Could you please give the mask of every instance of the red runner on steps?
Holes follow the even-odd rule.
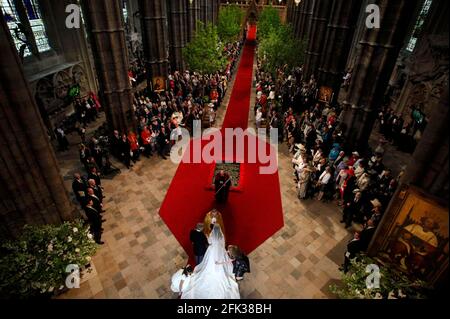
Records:
[[[235,192],[231,191],[226,204],[218,206],[214,198],[214,191],[211,190],[212,179],[215,163],[188,163],[189,153],[186,151],[169,188],[159,213],[162,218],[189,256],[191,265],[194,264],[192,248],[189,238],[189,232],[198,222],[202,222],[206,213],[216,207],[222,214],[225,226],[225,235],[227,243],[238,245],[247,255],[283,226],[283,219],[278,172],[268,175],[260,174],[260,168],[267,165],[257,160],[257,163],[249,163],[244,159],[240,159],[240,190]],[[221,132],[226,128],[247,128],[250,103],[253,65],[255,49],[256,26],[250,26],[238,71]],[[201,140],[201,150],[209,143]],[[190,144],[191,150],[195,142],[191,139]],[[266,148],[271,147],[266,142]]]

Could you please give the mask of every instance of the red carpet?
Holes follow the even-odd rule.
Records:
[[[244,129],[248,127],[248,115],[249,111],[252,77],[252,73],[254,58],[255,47],[254,43],[256,36],[256,26],[250,26],[247,36],[247,43],[244,47],[238,71],[228,106],[226,116],[223,123],[222,128],[235,128],[240,127]]]
[[[237,190],[230,192],[228,202],[221,207],[216,204],[214,198],[214,192],[211,188],[212,180],[215,164],[201,163],[187,163],[191,152],[186,151],[169,188],[165,199],[160,209],[159,214],[190,257],[190,263],[193,264],[193,257],[191,244],[189,240],[189,232],[198,222],[202,222],[205,214],[213,208],[217,208],[222,214],[225,226],[225,235],[228,244],[235,244],[248,254],[256,248],[283,226],[283,219],[278,172],[268,175],[260,174],[259,168],[267,165],[258,160],[257,163],[248,163],[247,158],[234,159],[241,164],[240,184]],[[235,82],[222,129],[226,128],[247,127],[250,102],[253,62],[255,50],[254,40],[256,33],[256,27],[252,26],[249,30]],[[269,143],[261,142],[262,146],[268,154]],[[209,141],[201,141],[202,151]],[[190,144],[191,150],[195,141],[191,140]]]

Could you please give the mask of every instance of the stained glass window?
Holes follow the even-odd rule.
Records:
[[[39,52],[43,52],[47,51],[51,49],[49,45],[48,38],[46,32],[44,23],[41,17],[40,10],[36,0],[23,0],[25,6],[27,10],[28,17],[36,42]]]
[[[127,22],[128,14],[127,8],[127,4],[126,0],[123,0],[122,3],[122,9],[124,21]]]
[[[413,52],[416,46],[418,38],[421,35],[422,29],[427,17],[433,0],[425,0],[422,6],[422,7],[421,11],[417,20],[411,37],[406,48],[407,51],[412,52]]]
[[[19,17],[14,5],[13,6],[12,0],[0,0],[1,7],[3,15],[7,23],[9,29],[14,41],[17,51],[20,51],[21,46],[24,45],[26,40],[24,35],[20,31],[20,26],[19,28],[20,21]],[[24,53],[24,56],[28,56],[31,54],[27,46]]]
[[[47,35],[38,4],[36,0],[22,0],[26,11],[27,15],[36,43],[39,52],[44,52],[51,49],[49,44]],[[17,49],[19,53],[21,47],[26,43],[30,41],[22,31],[21,28],[21,22],[13,0],[0,0],[0,6]],[[27,45],[24,51],[24,57],[32,55]]]

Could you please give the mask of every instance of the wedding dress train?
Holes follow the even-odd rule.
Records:
[[[219,225],[216,223],[208,239],[210,245],[206,252],[203,260],[194,270],[189,283],[186,287],[183,287],[183,291],[181,299],[240,299],[239,288],[234,276],[232,262],[225,249],[225,242],[223,234]]]

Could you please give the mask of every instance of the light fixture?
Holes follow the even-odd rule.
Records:
[[[189,0],[190,5],[192,5],[194,0]]]
[[[302,0],[294,0],[297,7],[301,2]]]

